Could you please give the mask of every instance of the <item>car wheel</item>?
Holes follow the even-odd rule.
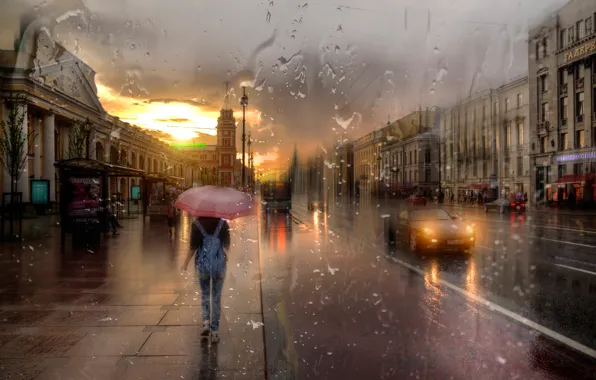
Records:
[[[504,212],[504,207],[502,206],[501,205],[499,211],[502,215]]]
[[[415,234],[412,232],[410,232],[409,239],[409,247],[411,252],[417,252],[418,250],[417,242],[416,241]]]

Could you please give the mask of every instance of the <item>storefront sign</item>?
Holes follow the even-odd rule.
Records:
[[[570,61],[588,54],[595,53],[596,53],[596,41],[591,41],[570,51],[566,53],[565,54],[565,58],[564,62],[566,63]]]
[[[132,185],[131,188],[131,196],[132,200],[139,200],[140,198],[140,186],[138,185]]]
[[[49,180],[43,180],[35,179],[31,181],[31,200],[32,204],[37,205],[49,205],[49,189],[50,185]]]
[[[68,179],[69,189],[68,215],[73,224],[99,224],[99,217],[101,210],[101,177],[71,177]]]
[[[587,160],[596,159],[596,152],[589,152],[585,153],[573,154],[561,156],[556,157],[556,161],[559,162],[566,161]]]

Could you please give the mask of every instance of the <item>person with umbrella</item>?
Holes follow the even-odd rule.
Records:
[[[205,339],[211,337],[211,341],[215,343],[219,341],[219,328],[221,308],[221,297],[227,266],[227,255],[229,251],[231,242],[229,225],[226,219],[233,219],[238,217],[250,215],[252,211],[250,199],[247,195],[230,188],[222,188],[211,186],[207,186],[199,188],[193,188],[186,191],[177,198],[174,207],[197,217],[192,226],[189,251],[181,270],[186,271],[191,259],[195,255],[195,266],[198,274],[201,291],[201,301],[203,321],[203,328],[201,334]]]

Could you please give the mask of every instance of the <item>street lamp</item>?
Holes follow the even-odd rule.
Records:
[[[241,104],[243,109],[242,130],[242,187],[245,187],[245,144],[246,138],[245,131],[246,117],[245,119],[246,108],[248,104],[248,98],[246,94],[246,86],[242,86],[243,91],[243,95],[241,99]]]
[[[249,174],[249,178],[248,185],[250,188],[252,184],[252,180],[253,174],[252,175],[251,157],[252,156],[251,149],[251,136],[249,132],[248,139],[248,147],[249,165],[250,169]]]

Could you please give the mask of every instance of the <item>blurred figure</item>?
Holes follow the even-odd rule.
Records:
[[[201,299],[203,322],[202,337],[206,338],[210,336],[213,343],[219,342],[219,328],[221,308],[221,297],[227,265],[227,253],[230,247],[230,232],[228,223],[224,219],[209,217],[198,217],[192,225],[190,244],[190,250],[181,270],[186,271],[191,258],[196,254],[195,265],[198,274],[201,291]]]
[[[168,199],[167,210],[167,216],[169,233],[170,237],[171,237],[173,233],[173,229],[175,226],[175,216],[176,212],[175,210],[173,197]]]

